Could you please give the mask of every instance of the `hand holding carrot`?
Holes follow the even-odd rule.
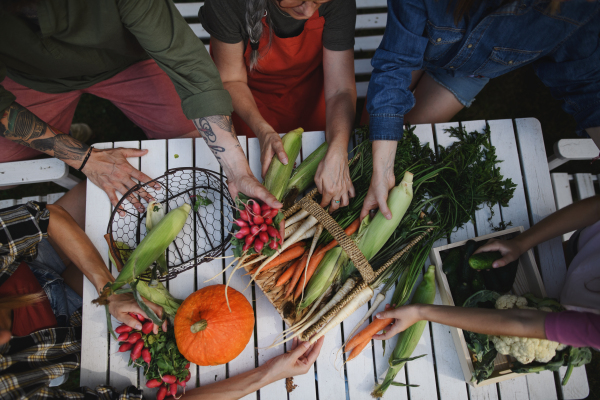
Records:
[[[384,332],[383,334],[375,334],[372,339],[381,340],[386,340],[405,330],[417,322],[421,320],[418,308],[414,305],[408,305],[393,309],[388,305],[386,305],[386,310],[376,314],[376,318],[380,320],[384,320],[392,318],[394,321],[383,328]]]

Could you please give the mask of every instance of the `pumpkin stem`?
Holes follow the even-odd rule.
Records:
[[[208,324],[207,320],[203,319],[201,319],[201,320],[195,323],[191,326],[191,332],[193,333],[197,333],[206,329],[208,325]]]

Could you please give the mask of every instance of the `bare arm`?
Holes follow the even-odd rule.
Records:
[[[374,339],[385,340],[406,329],[415,323],[424,320],[455,327],[473,332],[492,335],[512,336],[533,338],[546,339],[544,325],[547,312],[542,311],[514,309],[505,310],[470,308],[436,305],[415,304],[392,309],[386,308],[386,310],[377,314],[376,318],[395,318],[394,323],[385,328],[385,333],[381,335],[375,335]]]
[[[259,140],[261,147],[261,155],[262,175],[265,175],[274,154],[277,154],[282,163],[287,164],[288,160],[279,136],[261,115],[247,82],[247,74],[244,56],[244,43],[229,44],[220,41],[212,37],[211,42],[215,63],[219,71],[224,88],[230,93],[234,110],[255,134]]]
[[[356,103],[356,89],[354,71],[354,55],[353,50],[339,51],[333,51],[323,48],[324,83],[326,110],[326,140],[329,146],[326,155],[319,165],[315,177],[315,182],[319,192],[323,194],[321,206],[325,207],[330,204],[330,211],[333,212],[341,206],[348,206],[349,198],[354,197],[355,193],[350,177],[348,165],[348,154],[347,149],[354,122]]]
[[[89,239],[85,233],[73,219],[62,207],[54,205],[47,205],[50,215],[48,229],[48,238],[53,247],[71,261],[88,279],[94,286],[99,294],[107,283],[114,282],[114,278],[106,266],[98,251]],[[109,310],[115,318],[137,329],[141,329],[141,323],[127,313],[136,312],[146,316],[130,293],[123,295],[113,295],[109,297]],[[162,308],[152,303],[146,302],[158,315],[162,315]]]
[[[387,219],[391,219],[391,212],[387,205],[387,199],[390,189],[395,186],[394,164],[397,145],[397,141],[377,140],[373,142],[373,174],[369,189],[364,201],[360,216],[361,221],[372,210],[378,208]]]
[[[79,169],[89,150],[89,146],[76,140],[72,137],[59,131],[40,119],[24,107],[17,103],[13,103],[2,112],[0,120],[0,136],[57,158],[74,168]],[[112,204],[116,205],[118,201],[115,190],[124,194],[136,183],[133,179],[145,182],[151,180],[148,176],[133,168],[127,161],[126,157],[138,157],[146,154],[148,150],[126,149],[116,149],[98,150],[94,149],[82,171],[96,185],[106,192]],[[138,200],[131,200],[140,210],[144,210]],[[145,193],[141,194],[146,197]]]
[[[237,196],[239,191],[250,197],[260,199],[274,208],[281,208],[282,204],[262,185],[257,180],[250,169],[248,162],[235,133],[231,117],[222,115],[217,115],[193,120],[194,124],[202,138],[203,138],[221,165],[228,179],[229,189],[233,197]]]
[[[324,338],[320,338],[314,345],[310,346],[308,342],[301,343],[289,352],[274,358],[257,368],[222,381],[187,391],[183,397],[187,400],[195,399],[226,400],[233,400],[238,399],[263,387],[271,383],[285,378],[307,373],[311,366],[315,361],[318,356],[324,340]]]
[[[527,250],[543,242],[568,232],[586,227],[600,221],[600,196],[595,196],[577,202],[557,211],[545,218],[537,224],[513,239],[506,241],[496,240],[489,243],[479,248],[475,253],[494,251],[500,251],[503,257],[492,264],[494,268],[501,267],[506,265],[517,258]]]

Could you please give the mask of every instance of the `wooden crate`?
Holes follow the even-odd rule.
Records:
[[[473,387],[478,387],[496,383],[525,375],[511,372],[509,368],[512,358],[498,354],[496,359],[494,371],[490,378],[478,384],[470,381],[474,370],[470,351],[467,346],[462,329],[449,327],[452,335],[466,382],[470,383]],[[546,292],[534,258],[534,252],[530,249],[519,257],[519,263],[515,282],[512,288],[512,293],[518,295],[532,293],[539,297],[546,297]],[[466,241],[462,241],[431,249],[430,258],[436,268],[436,277],[443,305],[455,306],[446,276],[442,269],[442,256],[448,250],[465,245]],[[478,237],[471,239],[477,241],[484,241],[492,238],[505,239],[510,239],[523,232],[525,228],[521,226]]]

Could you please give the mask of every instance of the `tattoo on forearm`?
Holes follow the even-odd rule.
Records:
[[[89,149],[87,145],[78,141],[72,137],[66,134],[58,134],[49,138],[35,140],[30,143],[30,147],[43,152],[50,151],[54,151],[54,157],[58,158],[62,160],[68,159],[75,160],[83,160]]]
[[[25,108],[15,103],[14,103],[3,113],[2,120],[6,119],[6,126],[0,121],[0,135],[9,139],[16,139],[24,141],[32,140],[43,136],[48,124],[46,124]]]
[[[216,135],[212,129],[207,118],[201,118],[194,121],[195,126],[203,138],[209,143],[214,143],[217,139]]]
[[[205,136],[206,133],[208,135],[213,134],[216,141],[216,136],[213,129],[211,125],[215,125],[219,128],[225,131],[230,133],[231,136],[237,140],[237,137],[234,130],[232,118],[229,116],[216,115],[218,116],[211,116],[198,119],[193,121],[200,134],[208,141],[214,142],[209,136]]]

